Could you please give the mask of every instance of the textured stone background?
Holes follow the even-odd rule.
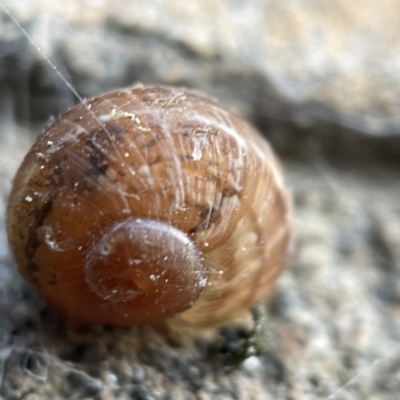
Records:
[[[0,399],[219,399],[305,399],[399,399],[400,386],[400,212],[399,155],[400,4],[394,0],[325,0],[167,1],[101,0],[60,2],[7,0],[6,4],[33,39],[83,97],[136,82],[165,83],[198,88],[221,99],[255,123],[283,157],[296,205],[296,240],[290,266],[281,279],[270,307],[270,333],[274,338],[269,355],[249,359],[237,369],[225,368],[223,355],[210,353],[218,334],[196,339],[164,336],[147,327],[130,329],[80,328],[64,322],[41,302],[19,277],[9,256],[4,228],[4,208],[12,176],[27,149],[48,120],[71,106],[77,100],[9,17],[0,11]]]

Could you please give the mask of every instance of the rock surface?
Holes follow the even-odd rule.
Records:
[[[210,335],[196,339],[168,337],[148,327],[127,329],[73,327],[49,310],[18,275],[9,256],[4,226],[5,203],[13,174],[31,142],[46,121],[72,105],[76,99],[5,13],[0,16],[0,392],[0,399],[199,399],[292,399],[396,399],[400,390],[400,237],[399,130],[399,80],[398,3],[392,0],[386,2],[333,0],[322,2],[306,0],[283,2],[269,0],[227,1],[72,1],[67,4],[38,0],[27,3],[4,2],[66,79],[71,80],[83,97],[137,81],[185,85],[211,93],[252,119],[282,153],[295,200],[296,216],[295,226],[296,240],[289,268],[282,277],[270,307],[269,329],[273,339],[268,355],[251,358],[237,368],[226,368],[223,355],[211,351],[218,337]]]
[[[396,0],[381,2],[374,0],[331,0],[320,3],[308,0],[281,2],[270,0],[253,0],[234,2],[226,0],[178,1],[145,1],[105,0],[94,3],[88,0],[63,3],[37,0],[26,3],[4,1],[17,19],[27,30],[40,49],[56,63],[60,70],[74,81],[82,95],[88,96],[138,80],[149,83],[160,82],[190,86],[212,93],[250,114],[259,113],[263,115],[291,119],[308,126],[328,120],[352,129],[379,136],[399,133],[400,84],[399,31],[398,17],[400,6]],[[28,89],[33,92],[31,108],[38,108],[45,114],[50,111],[56,113],[68,103],[65,87],[56,77],[43,73],[43,58],[34,51],[13,22],[3,15],[0,33],[1,42],[0,53],[20,65],[26,81],[20,84],[20,92]],[[42,102],[54,91],[59,93],[58,102]],[[9,71],[1,68],[0,75],[3,80]]]

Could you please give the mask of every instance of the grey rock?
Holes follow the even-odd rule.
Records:
[[[15,67],[11,71],[5,67],[0,68],[0,76],[20,92],[17,96],[22,97],[28,85],[31,92],[31,114],[56,113],[69,105],[72,99],[65,86],[56,76],[44,72],[43,54],[49,57],[66,77],[71,79],[81,95],[91,96],[107,89],[131,84],[135,81],[158,82],[194,87],[213,94],[249,115],[290,120],[301,126],[312,126],[327,121],[368,134],[382,136],[399,133],[400,85],[398,79],[400,69],[397,14],[400,10],[395,0],[379,3],[374,0],[360,1],[332,0],[321,3],[305,0],[283,3],[270,0],[253,0],[234,2],[224,0],[180,1],[133,1],[113,0],[94,5],[90,2],[72,1],[66,6],[56,3],[30,2],[29,7],[21,7],[15,2],[4,2],[40,48],[40,55],[6,16],[2,16],[3,24],[0,30],[0,55]],[[25,86],[19,82],[22,76]]]

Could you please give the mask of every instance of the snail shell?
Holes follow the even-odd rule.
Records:
[[[172,324],[205,327],[225,324],[249,309],[252,304],[268,296],[282,268],[290,237],[290,205],[280,165],[269,146],[251,126],[219,105],[215,100],[193,91],[168,87],[139,85],[132,88],[115,91],[93,98],[71,109],[55,121],[42,133],[26,156],[15,177],[7,205],[7,229],[10,246],[21,273],[49,304],[70,318],[85,323],[128,325],[160,323],[169,317]]]

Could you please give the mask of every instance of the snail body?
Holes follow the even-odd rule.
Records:
[[[126,325],[159,323],[167,319],[172,323],[197,327],[223,325],[248,310],[255,301],[264,300],[270,293],[284,263],[290,237],[290,205],[281,167],[269,146],[253,128],[209,98],[197,92],[178,88],[138,85],[132,88],[110,92],[87,101],[73,108],[52,123],[39,137],[23,161],[14,179],[7,207],[7,230],[10,246],[21,273],[49,304],[70,318],[84,323]]]

